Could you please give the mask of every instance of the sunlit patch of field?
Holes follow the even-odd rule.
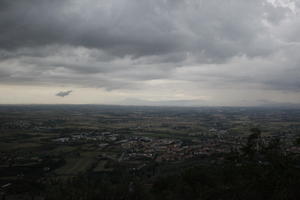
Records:
[[[30,148],[34,148],[42,146],[40,145],[42,144],[31,142],[22,142],[22,143],[17,141],[15,142],[10,142],[8,143],[0,142],[0,151],[10,151],[23,149]]]

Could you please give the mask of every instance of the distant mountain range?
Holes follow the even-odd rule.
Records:
[[[129,105],[148,106],[182,106],[187,107],[192,106],[190,107],[203,106],[208,106],[208,104],[206,101],[202,100],[175,100],[157,101],[153,101],[138,99],[132,98],[128,98],[130,99],[126,99],[118,103],[118,104],[123,105]]]
[[[300,108],[300,103],[296,103],[284,102],[278,102],[267,100],[259,100],[259,105],[257,106],[266,107],[275,107],[290,108]]]
[[[124,100],[116,103],[119,105],[126,105],[147,106],[175,106],[192,107],[213,106],[207,101],[199,99],[189,100],[175,100],[155,101],[146,100],[135,98],[128,98]],[[286,108],[300,108],[300,103],[279,102],[272,101],[268,100],[259,100],[258,102],[257,100],[257,105],[253,107],[267,107]]]

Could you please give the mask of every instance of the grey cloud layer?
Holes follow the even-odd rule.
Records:
[[[143,89],[143,85],[150,80],[175,80],[186,81],[209,88],[220,87],[235,87],[239,86],[247,88],[251,86],[267,89],[298,91],[300,76],[299,71],[299,59],[295,52],[299,52],[300,16],[289,8],[281,6],[275,6],[268,1],[258,0],[166,0],[160,1],[138,0],[22,0],[0,0],[0,84],[71,84],[90,87],[102,87],[108,90],[119,89]]]

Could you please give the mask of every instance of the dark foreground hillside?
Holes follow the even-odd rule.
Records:
[[[99,174],[93,173],[83,174],[69,178],[56,178],[36,181],[34,180],[16,180],[13,187],[7,186],[1,188],[2,195],[2,199],[33,199],[74,200],[103,199],[107,200],[120,199],[200,199],[211,200],[215,199],[232,200],[236,199],[251,200],[270,199],[275,200],[294,199],[292,200],[300,199],[300,160],[299,154],[288,152],[284,149],[281,141],[276,138],[268,142],[264,142],[260,136],[260,131],[254,129],[248,139],[247,143],[239,149],[232,149],[232,151],[222,156],[225,159],[219,160],[213,159],[209,162],[199,164],[188,161],[184,163],[168,165],[154,163],[140,170],[130,170],[124,166],[116,164],[114,171]],[[299,147],[299,139],[295,141],[295,145]]]

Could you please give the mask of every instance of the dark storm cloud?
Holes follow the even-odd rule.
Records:
[[[111,4],[116,4],[116,8],[106,8],[105,4],[110,4],[110,1],[86,1],[82,6],[80,2],[64,0],[58,1],[35,0],[19,1],[12,1],[4,0],[0,17],[1,36],[0,39],[0,47],[9,50],[24,47],[33,47],[50,44],[56,44],[92,47],[105,49],[113,54],[118,55],[134,54],[136,57],[140,54],[157,54],[168,51],[176,46],[172,38],[164,36],[168,30],[168,24],[161,21],[159,17],[154,17],[153,6],[149,4],[150,11],[146,2],[141,3],[132,1],[127,2],[129,5],[119,9],[116,0]],[[148,23],[152,20],[152,16],[154,21],[153,27]]]
[[[171,52],[180,52],[185,55],[186,51],[201,55],[201,60],[205,62],[223,60],[239,54],[245,54],[252,56],[268,53],[273,50],[255,43],[259,39],[255,36],[265,37],[261,20],[263,16],[267,11],[267,18],[277,22],[282,19],[281,13],[285,13],[285,10],[279,12],[269,5],[265,11],[261,0],[244,1],[234,0],[227,2],[217,0],[205,1],[175,1],[171,0],[161,1],[134,0],[128,1],[83,1],[57,0],[53,1],[39,0],[14,1],[2,0],[2,9],[0,15],[0,25],[1,29],[0,42],[0,48],[9,50],[24,47],[34,47],[44,45],[56,44],[80,46],[103,49],[112,54],[118,56],[130,55],[137,57],[148,55],[156,55],[167,54]]]
[[[61,91],[56,94],[56,96],[63,97],[67,96],[71,94],[72,90],[68,90],[70,91]]]
[[[88,87],[101,87],[107,90],[122,89],[137,89],[142,88],[146,81],[161,79],[187,81],[197,85],[204,85],[208,87],[234,87],[242,85],[246,88],[255,83],[264,89],[293,90],[298,87],[300,75],[296,72],[299,68],[299,61],[295,52],[299,51],[297,44],[299,40],[299,15],[293,15],[290,7],[276,6],[265,0],[165,0],[159,1],[137,0],[16,0],[0,0],[0,84],[43,84],[47,85],[66,84]],[[189,70],[190,66],[194,66],[193,70]],[[213,70],[209,65],[214,65]],[[285,67],[289,68],[288,72]]]

